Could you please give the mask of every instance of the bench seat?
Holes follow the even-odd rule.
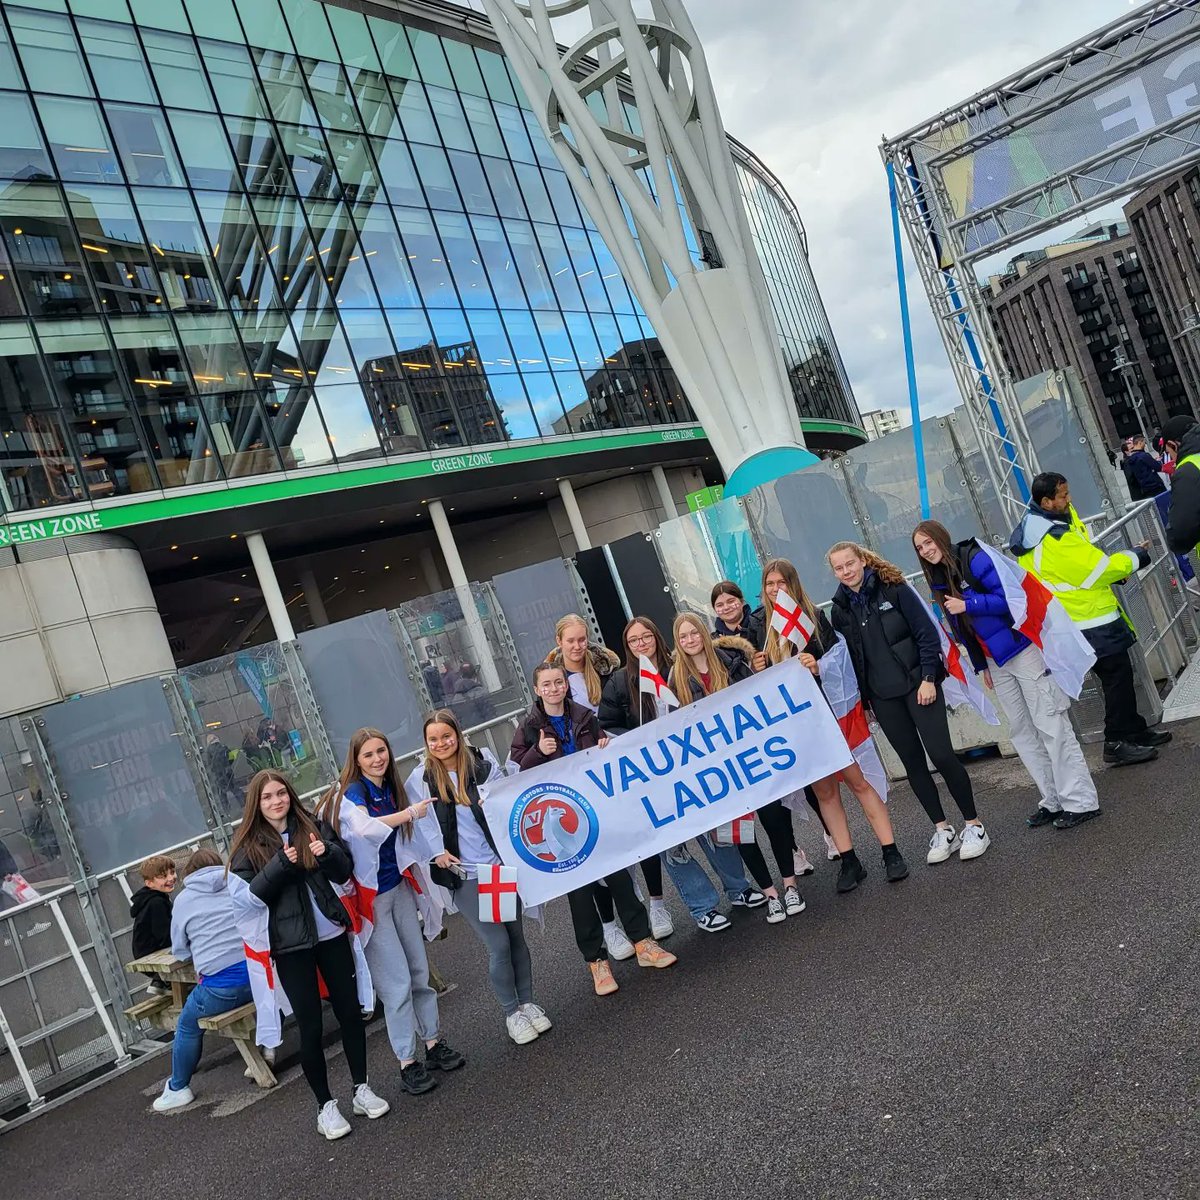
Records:
[[[250,1023],[252,1033],[257,1020],[255,1004],[251,1002],[237,1008],[209,1017],[200,1018],[198,1023],[201,1028],[207,1031],[226,1032],[234,1033],[232,1027],[246,1021]],[[239,1029],[238,1034],[243,1033]]]
[[[142,1021],[161,1013],[165,1009],[170,1007],[173,997],[169,994],[163,994],[149,997],[124,1010],[127,1017],[134,1021]]]

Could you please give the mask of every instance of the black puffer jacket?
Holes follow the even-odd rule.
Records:
[[[842,583],[833,597],[831,613],[833,628],[844,636],[863,698],[895,698],[916,690],[923,681],[938,683],[946,676],[938,634],[916,595],[907,584],[894,585],[882,583],[874,570],[867,570],[861,590],[857,595]]]
[[[631,695],[627,670],[623,667],[612,673],[606,682],[597,715],[602,730],[615,736],[625,733],[656,718],[657,712],[653,698],[638,691],[636,701]],[[664,680],[669,678],[672,662],[658,665]]]
[[[1171,550],[1177,554],[1190,554],[1200,543],[1200,468],[1194,461],[1182,465],[1177,465],[1172,477],[1167,540]],[[1184,435],[1179,451],[1179,463],[1187,458],[1200,455],[1200,424],[1196,424]]]
[[[269,912],[269,937],[271,950],[274,955],[315,947],[319,939],[310,896],[324,916],[333,923],[350,929],[350,916],[332,884],[346,884],[352,876],[352,860],[346,845],[324,820],[314,819],[326,852],[317,859],[317,870],[308,871],[288,860],[281,847],[257,873],[244,849],[239,850],[229,868],[248,883],[252,893],[267,905]],[[295,826],[289,821],[289,842],[297,837]]]
[[[743,604],[742,614],[736,629],[730,631],[718,617],[714,619],[712,634],[714,638],[731,637],[740,637],[751,643],[755,651],[762,651],[766,635],[766,624],[765,611],[761,606],[752,612],[749,604]]]
[[[500,858],[499,852],[480,803],[478,787],[490,778],[494,767],[476,749],[471,748],[471,775],[465,784],[471,812],[493,852]],[[424,777],[426,794],[434,798],[433,809],[439,825],[445,850],[457,858],[461,855],[458,831],[458,804],[455,800],[446,801],[439,799],[430,773],[426,771]],[[431,863],[430,874],[433,881],[453,891],[462,886],[462,878],[453,871]]]
[[[753,676],[752,660],[757,648],[747,638],[734,635],[715,636],[713,640],[714,647],[728,674],[730,685]],[[698,680],[690,679],[691,700],[696,701],[704,698],[704,693]]]

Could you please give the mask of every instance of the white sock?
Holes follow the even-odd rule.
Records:
[[[620,932],[619,928],[615,920],[610,922],[602,922],[602,927],[606,937],[612,936],[615,933],[619,934]]]
[[[650,908],[655,911],[663,911],[666,907],[664,898],[651,898],[649,902]]]

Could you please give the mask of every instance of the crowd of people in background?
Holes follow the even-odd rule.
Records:
[[[201,1051],[200,1017],[245,1003],[249,994],[236,891],[243,887],[264,912],[270,959],[299,1029],[301,1065],[318,1105],[318,1132],[332,1140],[351,1131],[330,1088],[321,1041],[322,990],[340,1025],[355,1114],[375,1119],[390,1107],[369,1085],[361,1005],[379,999],[402,1090],[421,1096],[466,1061],[445,1039],[424,945],[456,910],[486,955],[487,980],[513,1044],[528,1045],[553,1028],[538,996],[521,903],[509,921],[480,919],[479,871],[502,860],[481,802],[490,781],[598,747],[664,715],[664,706],[639,686],[646,660],[686,705],[797,657],[839,716],[835,693],[854,688],[872,725],[894,749],[931,827],[925,864],[981,858],[992,844],[970,778],[951,744],[947,692],[969,662],[978,696],[991,695],[1007,716],[1013,744],[1039,795],[1026,825],[1071,830],[1101,815],[1097,789],[1068,713],[1088,668],[1101,683],[1105,707],[1104,762],[1122,767],[1151,761],[1172,735],[1149,727],[1138,710],[1130,651],[1136,637],[1113,589],[1149,563],[1145,544],[1106,553],[1098,548],[1071,505],[1068,480],[1047,472],[1032,480],[1031,500],[1003,555],[973,537],[958,541],[936,520],[913,529],[910,571],[922,573],[933,608],[897,566],[853,541],[834,544],[826,559],[836,583],[828,613],[816,605],[792,562],[775,558],[764,565],[755,606],[730,579],[712,586],[710,613],[682,612],[668,632],[642,614],[626,622],[617,651],[600,645],[583,616],[563,614],[545,660],[532,674],[533,703],[516,727],[506,763],[469,743],[458,715],[439,705],[425,720],[422,760],[403,781],[388,736],[370,727],[353,734],[340,777],[310,814],[285,774],[270,766],[251,779],[228,867],[203,850],[184,867],[184,892],[170,910],[173,863],[155,857],[143,866],[147,889],[134,897],[135,953],[161,943],[194,962],[200,979],[179,1020],[171,1077],[154,1107],[166,1111],[192,1102],[190,1080]],[[837,862],[836,893],[853,893],[870,873],[850,834],[843,783],[877,839],[883,879],[897,885],[911,873],[897,843],[883,779],[855,735],[854,764],[793,797],[759,806],[753,817],[771,855],[754,838],[732,846],[705,834],[571,892],[567,898],[575,939],[598,997],[620,991],[612,961],[665,970],[678,960],[661,943],[676,932],[663,891],[668,877],[698,931],[716,935],[732,927],[722,906],[763,911],[768,925],[792,921],[806,910],[799,880],[815,871],[798,840],[797,813],[822,833],[827,858]],[[1173,550],[1200,536],[1200,427],[1168,425],[1163,443],[1174,470],[1174,502],[1164,509]],[[783,636],[775,615],[783,597],[803,611],[811,631],[803,642]],[[1134,446],[1128,459],[1131,482],[1157,496],[1144,450]]]

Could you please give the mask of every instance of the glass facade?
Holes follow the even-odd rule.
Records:
[[[695,420],[649,324],[571,189],[504,59],[494,51],[412,26],[304,0],[31,0],[0,5],[0,333],[0,506],[16,511],[451,447]],[[853,403],[786,205],[749,167],[738,166],[761,249],[780,264],[767,269],[802,413],[853,421]]]

